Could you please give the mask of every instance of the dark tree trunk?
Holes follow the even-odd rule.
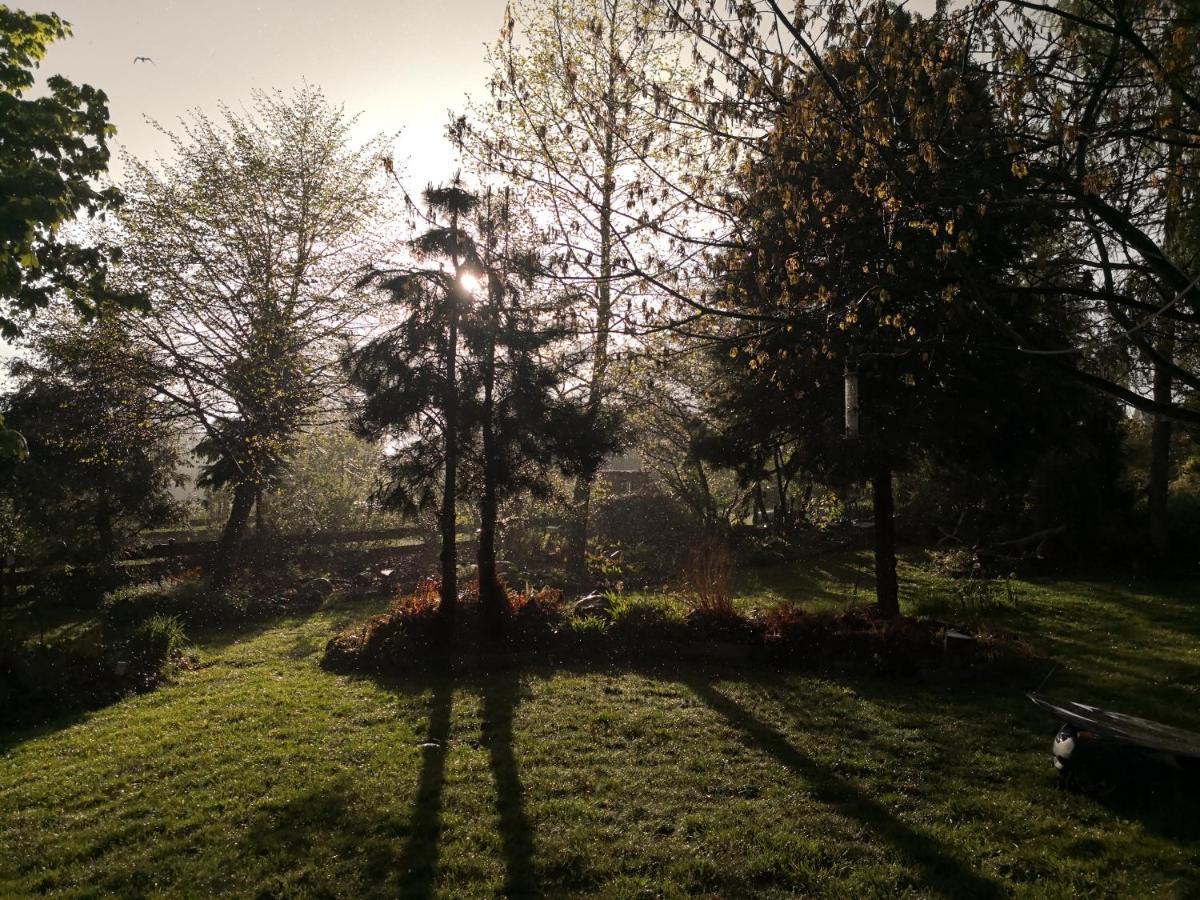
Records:
[[[1151,434],[1151,454],[1148,493],[1149,535],[1153,554],[1159,561],[1168,559],[1170,554],[1170,538],[1168,510],[1171,459],[1172,419],[1157,414],[1153,419]],[[1168,151],[1168,171],[1164,233],[1167,252],[1177,258],[1180,247],[1180,206],[1182,189],[1181,146],[1178,135],[1172,134],[1175,139]],[[1173,386],[1171,372],[1163,365],[1155,363],[1153,371],[1153,401],[1168,406],[1172,401]],[[1156,324],[1162,331],[1156,349],[1165,360],[1173,360],[1175,353],[1174,329],[1171,320],[1164,318]],[[1172,122],[1180,121],[1181,97],[1175,92],[1172,96]]]
[[[255,499],[255,537],[259,542],[263,542],[267,536],[268,524],[267,526],[264,495],[264,489],[260,487],[256,490]]]
[[[210,582],[213,589],[222,590],[228,586],[236,570],[246,528],[256,495],[256,487],[253,483],[245,482],[235,486],[233,492],[233,501],[229,517],[224,528],[215,554],[212,561],[210,573]]]
[[[877,605],[880,615],[891,617],[899,614],[897,567],[895,547],[894,510],[892,475],[890,470],[884,469],[877,472],[872,479],[874,522],[874,548]]]
[[[477,556],[480,604],[486,627],[491,636],[499,637],[503,631],[508,612],[508,600],[506,591],[497,576],[495,545],[497,514],[497,490],[498,470],[497,449],[495,445],[495,403],[494,399],[496,336],[499,325],[499,307],[504,286],[496,279],[489,279],[489,331],[483,369],[484,394],[482,424],[483,487],[480,505],[480,526]]]
[[[495,551],[495,539],[497,512],[497,503],[494,483],[485,478],[484,489],[480,505],[481,523],[477,559],[481,608],[489,633],[497,637],[503,630],[508,611],[507,592],[498,578]]]
[[[455,279],[449,294],[450,309],[449,313],[444,403],[445,423],[445,467],[441,517],[441,580],[439,614],[440,633],[443,640],[450,640],[457,607],[457,547],[456,484],[458,453],[457,349],[460,287],[459,282],[459,259],[456,251],[452,257]],[[455,232],[457,245],[458,214],[452,216],[451,230]]]
[[[752,524],[765,526],[769,525],[769,519],[767,511],[761,482],[756,482],[753,491],[753,497],[754,509],[753,516],[754,520]]]

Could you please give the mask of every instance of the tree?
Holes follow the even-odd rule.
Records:
[[[667,494],[679,502],[706,532],[725,532],[744,515],[747,499],[760,478],[741,478],[735,467],[716,460],[711,445],[723,423],[718,396],[722,386],[717,376],[722,364],[701,346],[666,335],[646,342],[643,352],[628,355],[617,379],[616,389],[629,416],[628,429],[643,465]]]
[[[298,435],[330,417],[332,403],[345,388],[337,361],[344,343],[371,326],[369,296],[356,285],[369,260],[377,257],[381,243],[373,230],[383,205],[378,145],[350,146],[350,121],[312,86],[289,95],[256,93],[251,112],[239,114],[224,108],[218,122],[195,112],[180,135],[169,133],[176,157],[160,170],[133,161],[128,200],[120,218],[127,236],[127,263],[122,270],[129,283],[153,299],[149,315],[131,319],[136,331],[153,350],[157,388],[170,400],[176,415],[188,421],[208,462],[201,478],[205,484],[231,487],[234,501],[209,573],[215,586],[224,586],[234,573],[249,514],[264,489],[282,476]]]
[[[626,276],[635,255],[652,252],[655,242],[686,207],[672,180],[670,167],[682,152],[643,86],[651,82],[665,93],[679,83],[680,47],[659,19],[657,5],[640,0],[528,0],[506,9],[501,38],[491,50],[491,104],[472,109],[466,151],[482,169],[509,179],[525,209],[537,209],[545,260],[544,278],[553,278],[560,297],[573,298],[577,332],[591,345],[586,367],[577,374],[593,417],[600,417],[610,391],[609,366],[614,334],[624,330],[630,307],[641,295],[639,282]],[[587,477],[576,480],[569,557],[576,577],[583,577],[592,482]]]
[[[874,502],[877,599],[881,613],[898,613],[893,507],[893,475],[922,451],[948,446],[972,409],[990,397],[1003,332],[974,305],[986,302],[1003,321],[1051,334],[1055,324],[1031,305],[993,288],[1048,221],[1028,202],[992,116],[985,71],[970,62],[968,33],[941,19],[926,20],[880,7],[877,16],[826,48],[817,67],[793,86],[790,102],[780,110],[758,160],[747,165],[729,202],[740,246],[717,261],[717,304],[742,325],[730,340],[730,354],[751,380],[776,388],[775,415],[787,408],[812,452],[828,464],[840,458],[871,481]],[[858,110],[851,127],[841,127],[843,102]]]
[[[387,505],[410,513],[434,503],[440,489],[442,583],[439,613],[443,637],[449,639],[457,609],[457,502],[460,496],[479,499],[481,524],[478,552],[480,598],[492,634],[500,632],[507,610],[507,597],[496,575],[495,536],[499,503],[523,490],[544,490],[548,469],[590,475],[611,446],[591,412],[561,397],[564,372],[541,353],[564,332],[541,325],[536,310],[522,305],[523,291],[536,271],[536,262],[525,251],[512,249],[509,203],[495,204],[489,194],[485,205],[456,181],[449,186],[425,191],[429,229],[410,242],[414,263],[378,274],[377,280],[403,315],[400,324],[351,352],[346,359],[351,381],[364,395],[357,419],[358,431],[370,439],[391,442],[393,449],[385,465],[390,481],[380,499]],[[483,302],[475,302],[473,285],[485,291]]]
[[[439,617],[444,640],[450,638],[457,609],[457,515],[459,451],[466,430],[460,414],[460,321],[470,301],[463,279],[478,278],[481,266],[475,241],[468,235],[466,219],[479,202],[455,180],[448,186],[426,188],[424,198],[429,229],[409,242],[414,264],[380,273],[370,279],[385,289],[402,317],[400,324],[352,351],[344,358],[350,383],[365,395],[356,417],[357,432],[368,440],[397,442],[384,466],[390,482],[380,498],[385,505],[410,513],[430,504],[440,485],[441,575]]]
[[[176,509],[169,492],[178,462],[177,438],[167,421],[162,401],[147,384],[151,362],[147,349],[133,340],[121,318],[109,311],[84,324],[62,309],[59,314],[39,326],[29,339],[25,356],[12,363],[12,375],[19,386],[4,399],[4,411],[10,422],[29,436],[30,453],[26,460],[7,464],[6,492],[13,497],[24,521],[48,539],[52,536],[69,548],[75,559],[112,564],[127,534],[167,521]]]
[[[132,302],[135,298],[113,292],[107,285],[108,267],[120,257],[115,247],[89,246],[67,236],[68,227],[78,215],[99,219],[120,207],[121,193],[113,187],[98,187],[96,181],[106,172],[110,154],[107,141],[115,131],[109,122],[106,94],[56,75],[47,78],[45,95],[29,99],[25,95],[35,84],[34,71],[52,42],[68,37],[71,27],[54,14],[30,14],[0,5],[0,296],[7,306],[0,315],[0,334],[11,340],[21,332],[24,319],[60,294],[89,316],[99,303],[120,299]]]
[[[1186,235],[1186,224],[1194,215],[1200,182],[1200,62],[1194,49],[1200,37],[1200,17],[1193,2],[1168,0],[1132,3],[1121,0],[1051,4],[1011,0],[1004,28],[994,27],[991,51],[1000,63],[999,100],[1035,188],[1071,212],[1068,231],[1076,237],[1054,270],[1044,271],[1029,286],[1053,298],[1057,293],[1088,309],[1105,339],[1126,349],[1127,365],[1105,372],[1085,346],[1078,355],[1087,364],[1077,369],[1092,385],[1152,415],[1148,500],[1150,544],[1159,559],[1169,554],[1167,507],[1173,422],[1190,417],[1187,399],[1200,385],[1191,351],[1200,335],[1200,271]]]
[[[481,476],[478,573],[481,602],[494,634],[502,627],[508,609],[505,591],[497,576],[495,545],[499,504],[523,493],[546,495],[551,471],[590,483],[605,456],[617,450],[617,417],[613,411],[573,400],[563,392],[574,370],[571,353],[558,351],[564,344],[574,342],[574,332],[554,320],[561,312],[561,302],[530,303],[534,283],[542,268],[535,252],[526,250],[517,233],[508,190],[497,203],[489,191],[479,220],[480,258],[487,300],[464,324],[464,337],[478,368],[480,385],[468,417],[479,424],[478,464]]]
[[[381,481],[381,448],[356,437],[341,423],[313,430],[300,436],[295,452],[288,463],[287,477],[272,489],[266,499],[266,509],[256,506],[256,515],[263,511],[264,521],[256,524],[256,540],[259,526],[266,526],[267,534],[278,531],[288,534],[298,534],[362,530],[387,526],[392,519],[369,500]]]

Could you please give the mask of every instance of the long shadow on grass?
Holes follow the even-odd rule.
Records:
[[[794,773],[807,781],[817,799],[830,805],[843,814],[859,821],[898,849],[920,868],[926,884],[935,892],[950,897],[998,897],[1004,894],[1001,886],[971,869],[927,834],[898,820],[882,805],[793,746],[781,732],[754,716],[737,702],[713,688],[708,682],[694,677],[686,677],[683,682],[711,709],[744,734],[747,742],[770,754]]]
[[[434,681],[430,709],[429,729],[423,749],[424,756],[412,814],[409,825],[409,837],[399,860],[403,897],[421,898],[431,896],[438,865],[445,772],[452,712],[453,682],[449,677]]]
[[[506,876],[503,892],[508,897],[530,897],[539,894],[533,868],[533,830],[524,808],[524,792],[514,752],[513,727],[514,712],[519,700],[521,686],[518,672],[510,669],[485,678],[482,684],[482,741],[487,749],[496,789],[496,809],[506,868]]]

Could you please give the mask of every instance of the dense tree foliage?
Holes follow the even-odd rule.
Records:
[[[178,452],[162,400],[150,386],[151,360],[146,348],[134,342],[122,319],[110,310],[86,324],[61,312],[38,326],[28,340],[28,354],[13,363],[11,374],[17,386],[2,402],[6,420],[29,437],[29,456],[6,466],[4,489],[27,528],[52,538],[57,547],[42,547],[37,553],[78,561],[112,562],[127,539],[140,529],[167,521],[176,509],[169,490],[174,483]]]
[[[428,229],[410,243],[415,263],[377,276],[402,317],[398,325],[349,354],[350,381],[365,394],[357,422],[364,436],[393,443],[386,467],[390,482],[382,497],[386,504],[411,512],[433,503],[440,488],[443,629],[451,627],[457,596],[457,499],[463,495],[480,501],[479,575],[481,600],[494,628],[503,624],[507,597],[496,575],[495,538],[499,502],[521,491],[544,491],[550,470],[590,477],[612,445],[605,419],[561,393],[566,372],[545,349],[566,336],[525,301],[525,292],[538,268],[537,260],[512,241],[510,208],[488,196],[485,203],[458,183],[425,191]],[[472,477],[460,481],[460,469]]]

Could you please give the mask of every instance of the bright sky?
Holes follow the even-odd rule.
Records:
[[[466,94],[485,94],[484,46],[497,38],[506,0],[264,0],[9,0],[9,5],[29,11],[55,12],[72,24],[74,36],[53,46],[41,66],[40,75],[59,73],[107,92],[118,142],[138,157],[151,157],[168,149],[159,134],[144,120],[148,116],[171,128],[192,107],[212,111],[221,100],[234,107],[248,99],[253,89],[288,89],[308,80],[350,114],[361,113],[357,138],[402,131],[395,148],[397,163],[409,158],[407,181],[416,188],[452,174],[455,159],[443,136],[448,109],[464,110]],[[153,64],[132,62],[135,56],[151,56]]]

